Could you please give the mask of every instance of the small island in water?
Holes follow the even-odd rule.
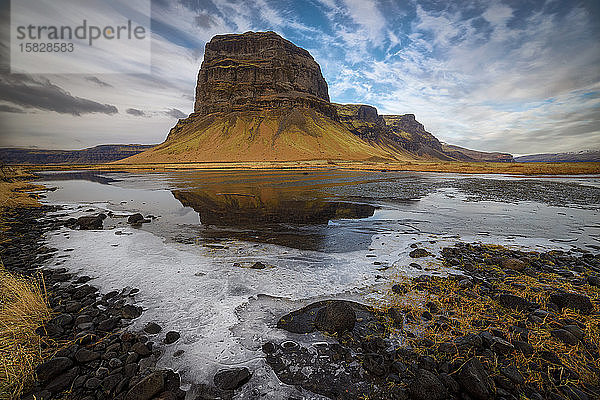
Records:
[[[108,145],[77,151],[1,149],[1,171],[0,370],[0,397],[32,399],[417,399],[591,399],[600,397],[600,168],[598,162],[566,163],[519,162],[511,154],[481,152],[441,142],[410,114],[382,115],[370,105],[332,103],[319,66],[308,52],[271,31],[216,36],[208,42],[198,76],[193,114],[179,120],[159,145]]]

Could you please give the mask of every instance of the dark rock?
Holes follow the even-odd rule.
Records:
[[[551,351],[545,350],[543,350],[539,352],[540,357],[545,360],[553,364],[557,365],[561,365],[561,362],[557,354]]]
[[[129,305],[124,305],[121,309],[121,314],[122,318],[130,319],[134,319],[139,317],[140,316],[142,312],[142,308],[137,306],[130,305],[128,304]]]
[[[577,338],[577,339],[582,340],[585,334],[584,332],[579,326],[575,325],[566,325],[561,328],[567,331]]]
[[[73,362],[69,358],[65,357],[57,357],[44,362],[36,367],[36,371],[37,377],[39,381],[44,382],[62,373],[73,365]]]
[[[71,384],[77,376],[79,372],[79,367],[75,367],[60,375],[52,380],[45,386],[45,390],[55,393],[60,392],[70,387]]]
[[[83,285],[78,287],[74,293],[72,295],[74,299],[79,300],[83,299],[84,298],[90,294],[95,293],[98,289],[92,286],[85,284]],[[77,325],[81,322],[76,322]],[[88,322],[90,321],[85,321]]]
[[[111,358],[108,363],[108,365],[111,369],[115,369],[120,367],[123,365],[123,361],[122,361],[118,358]]]
[[[54,323],[60,326],[64,326],[72,323],[73,322],[73,318],[71,314],[66,313],[64,314],[59,315],[52,320]]]
[[[404,314],[400,308],[396,307],[392,307],[387,311],[388,315],[394,323],[397,326],[402,327],[404,322]]]
[[[177,399],[176,395],[172,392],[164,392],[158,395],[159,396],[154,397],[154,400],[177,400]]]
[[[412,258],[419,258],[431,256],[432,254],[426,250],[421,248],[416,248],[418,249],[412,250],[409,254],[409,256]]]
[[[269,354],[274,353],[276,349],[275,345],[272,342],[268,342],[262,345],[262,350],[265,354]]]
[[[396,284],[392,286],[392,292],[402,295],[406,293],[406,289],[403,286]]]
[[[592,286],[599,287],[600,287],[600,276],[595,275],[591,275],[587,277],[587,283]]]
[[[57,325],[52,323],[48,323],[47,325],[38,327],[35,331],[38,335],[43,335],[53,337],[57,337],[61,336],[64,332],[63,328]]]
[[[137,224],[141,224],[145,219],[142,214],[138,213],[136,213],[134,214],[129,216],[127,220],[128,223],[133,225]]]
[[[532,303],[521,297],[515,295],[509,294],[501,294],[497,297],[500,304],[508,308],[514,309],[520,311],[526,310],[532,306]]]
[[[515,384],[521,385],[525,383],[525,379],[516,367],[512,365],[504,367],[500,367],[500,372],[509,379]]]
[[[514,352],[514,347],[512,344],[505,340],[501,338],[497,337],[493,337],[491,345],[491,349],[497,354],[502,355],[506,355],[512,353],[513,350]]]
[[[564,293],[560,293],[554,294],[550,296],[550,301],[555,304],[560,308],[569,308],[584,313],[588,313],[592,311],[594,307],[590,299],[586,296],[582,294],[566,292]]]
[[[516,349],[520,351],[525,355],[529,355],[533,354],[534,351],[533,346],[528,343],[524,341],[517,340],[513,340],[512,343],[515,348]]]
[[[571,345],[575,345],[578,343],[578,339],[568,331],[563,329],[556,329],[551,331],[551,335],[566,344]]]
[[[131,351],[132,351],[143,357],[149,356],[151,353],[151,351],[144,343],[138,342],[131,347]]]
[[[23,400],[47,400],[51,399],[52,395],[51,391],[46,390],[42,390],[34,393],[32,393],[21,398]]]
[[[107,332],[111,331],[117,327],[120,321],[120,318],[108,318],[98,324],[98,330]]]
[[[75,359],[80,363],[86,363],[99,359],[101,356],[101,354],[87,349],[86,348],[82,348],[75,353]]]
[[[411,399],[418,400],[443,400],[448,398],[448,392],[446,387],[436,374],[423,369],[419,369],[416,374],[414,379],[409,383],[408,390]]]
[[[455,339],[451,342],[441,343],[438,347],[438,351],[449,354],[464,354],[468,352],[473,348],[480,348],[483,342],[482,338],[478,335],[473,334],[469,334]]]
[[[165,344],[171,344],[176,342],[180,338],[180,334],[178,332],[174,331],[168,331],[166,335],[164,341]]]
[[[581,390],[575,386],[571,385],[567,386],[562,386],[559,388],[563,394],[564,393],[570,400],[588,400],[589,398],[590,397]]]
[[[374,376],[380,377],[385,375],[387,371],[386,372],[385,360],[383,356],[379,354],[375,353],[369,353],[364,355],[363,364],[364,369]]]
[[[264,263],[260,262],[256,262],[249,268],[256,269],[265,269],[267,267]]]
[[[92,377],[85,382],[84,387],[87,389],[94,390],[100,387],[101,383],[102,383],[101,380],[95,377]]]
[[[237,368],[233,369],[221,370],[215,374],[213,381],[216,387],[222,390],[234,390],[240,387],[246,383],[250,379],[251,375],[248,369],[244,367],[245,368]]]
[[[135,363],[129,363],[125,365],[123,371],[126,377],[133,377],[138,371],[138,365]]]
[[[502,269],[508,269],[518,271],[522,271],[526,268],[526,263],[518,259],[514,258],[507,258],[502,261],[501,264]]]
[[[493,381],[489,376],[477,358],[471,358],[461,367],[457,375],[457,379],[464,390],[476,399],[481,400],[493,399],[495,386]]]
[[[440,380],[448,390],[449,391],[453,393],[458,393],[460,389],[460,386],[452,376],[447,373],[440,373],[439,378]]]
[[[162,329],[159,325],[153,322],[149,322],[144,328],[144,331],[149,334],[158,334]]]
[[[108,368],[104,367],[101,367],[97,369],[95,373],[95,376],[99,378],[103,378],[108,375],[109,371],[110,372]]]
[[[439,312],[439,308],[436,303],[430,301],[430,302],[427,303],[426,306],[431,313],[434,314],[438,313]]]
[[[87,282],[91,280],[92,278],[86,275],[84,275],[79,277],[73,282],[76,284],[82,284]]]
[[[353,331],[356,321],[356,314],[352,307],[345,302],[341,301],[332,301],[323,308],[318,311],[315,321],[315,326],[318,330],[332,333],[336,333],[339,335],[346,331]]]
[[[126,396],[125,395],[125,400],[149,400],[158,394],[164,391],[165,382],[164,380],[164,376],[162,371],[158,371],[152,373],[143,379],[130,389]]]
[[[77,223],[82,230],[90,230],[103,229],[103,221],[107,216],[104,214],[100,214],[96,216],[82,216],[77,219]]]
[[[123,380],[124,376],[120,373],[116,373],[108,376],[103,380],[101,385],[103,390],[110,392],[112,390]]]

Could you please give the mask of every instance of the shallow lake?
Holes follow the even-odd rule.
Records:
[[[440,249],[460,241],[491,243],[533,249],[574,249],[597,252],[600,248],[600,176],[569,177],[516,177],[497,175],[332,171],[192,171],[151,173],[80,171],[40,173],[41,183],[56,190],[46,193],[45,203],[64,206],[57,214],[64,219],[103,212],[109,215],[102,231],[83,231],[64,228],[48,235],[48,243],[62,253],[49,262],[95,278],[92,282],[104,292],[129,286],[141,289],[135,301],[146,310],[133,326],[141,329],[149,320],[161,324],[164,333],[172,329],[181,333],[182,340],[165,348],[164,365],[181,372],[185,381],[206,382],[219,367],[247,364],[255,373],[239,395],[239,399],[262,395],[284,398],[289,391],[264,364],[260,345],[269,340],[292,340],[305,343],[330,340],[318,332],[310,335],[295,335],[276,329],[277,319],[289,311],[323,298],[345,298],[367,303],[375,300],[388,290],[395,275],[444,274],[452,272],[438,261]],[[136,211],[152,218],[139,228],[128,225],[127,217]],[[435,256],[414,260],[407,255],[416,246],[425,248]],[[180,358],[169,357],[178,349],[186,351]],[[260,269],[252,268],[259,261]]]

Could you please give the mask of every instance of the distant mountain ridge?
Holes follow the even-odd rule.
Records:
[[[513,154],[498,152],[484,152],[467,149],[459,146],[442,143],[442,148],[445,153],[457,160],[469,162],[514,162]]]
[[[515,162],[600,162],[600,150],[584,150],[577,152],[551,153],[543,154],[537,154],[514,157]]]
[[[101,145],[80,150],[50,150],[36,149],[14,148],[0,148],[0,163],[9,164],[96,164],[117,161],[134,155],[144,151],[155,145],[130,144],[126,145],[116,144],[118,145]]]

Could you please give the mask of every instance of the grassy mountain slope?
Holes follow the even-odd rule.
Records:
[[[513,157],[510,153],[492,152],[485,152],[467,149],[459,146],[442,143],[443,152],[457,160],[470,162],[474,161],[479,162],[513,162]]]
[[[122,161],[129,163],[177,162],[253,161],[290,161],[313,160],[408,160],[416,158],[408,152],[399,150],[387,145],[370,143],[353,134],[340,123],[313,110],[304,107],[284,110],[268,110],[260,112],[237,112],[226,114],[213,114],[202,117],[192,114],[187,119],[181,120],[170,132],[165,142],[151,149]]]

